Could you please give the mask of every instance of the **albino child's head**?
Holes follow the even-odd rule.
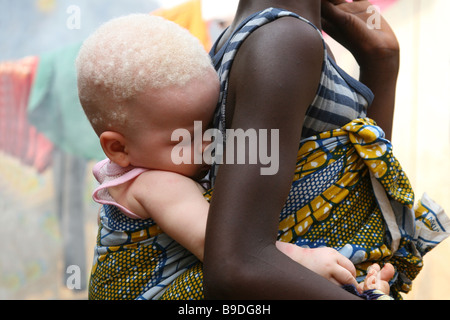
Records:
[[[111,20],[103,25],[84,42],[76,61],[79,97],[84,110],[100,140],[103,150],[111,160],[124,167],[130,165],[154,169],[175,171],[190,176],[198,176],[199,165],[174,165],[171,159],[171,151],[178,142],[171,141],[171,135],[174,130],[182,128],[193,132],[194,121],[202,121],[205,131],[212,118],[219,96],[219,81],[208,54],[200,42],[185,29],[163,18],[144,14],[134,14]]]

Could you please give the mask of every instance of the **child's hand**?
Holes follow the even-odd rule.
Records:
[[[344,285],[352,285],[357,286],[356,278],[356,270],[352,262],[336,250],[331,248],[320,248],[312,249],[302,248],[294,244],[282,242],[278,241],[276,244],[278,249],[285,254],[298,263],[336,284],[341,286]]]
[[[395,35],[389,25],[379,12],[374,12],[371,7],[372,5],[369,1],[363,0],[354,0],[350,3],[345,0],[322,0],[322,24],[324,31],[349,50],[354,56],[360,66],[370,63],[375,59],[384,59],[392,56],[396,57],[399,53],[399,44]],[[380,22],[377,26],[375,22]]]
[[[381,290],[384,294],[389,295],[390,291],[390,287],[388,281],[393,277],[395,272],[394,268],[391,264],[387,263],[381,270],[380,266],[378,264],[374,264],[368,268],[366,277],[364,281],[357,285],[357,289],[359,293],[363,293],[364,291],[371,290]]]

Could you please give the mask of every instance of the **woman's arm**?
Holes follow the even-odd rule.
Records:
[[[280,213],[291,187],[304,116],[317,91],[323,60],[323,45],[319,34],[310,26],[294,18],[285,18],[276,21],[255,31],[244,43],[238,53],[231,71],[228,104],[233,110],[231,129],[256,130],[279,130],[279,171],[271,176],[261,175],[260,170],[263,165],[246,165],[230,164],[230,158],[220,167],[209,212],[206,237],[204,267],[204,285],[206,297],[218,299],[321,299],[356,298],[317,274],[296,263],[278,250],[275,246]]]
[[[397,78],[399,70],[399,44],[394,33],[385,19],[374,8],[369,1],[357,0],[350,2],[343,0],[322,0],[322,22],[324,30],[353,54],[360,67],[360,81],[365,84],[371,89],[375,96],[374,100],[368,111],[368,116],[375,120],[380,127],[385,131],[387,139],[391,139],[394,112]]]

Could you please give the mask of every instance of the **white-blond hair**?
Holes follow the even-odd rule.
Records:
[[[189,31],[172,22],[160,17],[147,14],[133,14],[116,18],[102,25],[83,43],[76,61],[79,97],[85,111],[95,129],[99,126],[99,122],[114,122],[114,115],[123,114],[123,102],[129,100],[145,90],[165,88],[172,86],[183,86],[191,79],[201,77],[208,69],[212,69],[211,59],[198,39],[191,35]],[[102,102],[106,97],[110,104],[106,107]]]

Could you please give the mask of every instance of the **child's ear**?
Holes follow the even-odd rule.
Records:
[[[111,131],[104,131],[100,136],[100,143],[107,157],[113,162],[123,167],[129,166],[130,164],[128,153],[126,147],[126,141],[125,137],[121,134],[117,132]]]

